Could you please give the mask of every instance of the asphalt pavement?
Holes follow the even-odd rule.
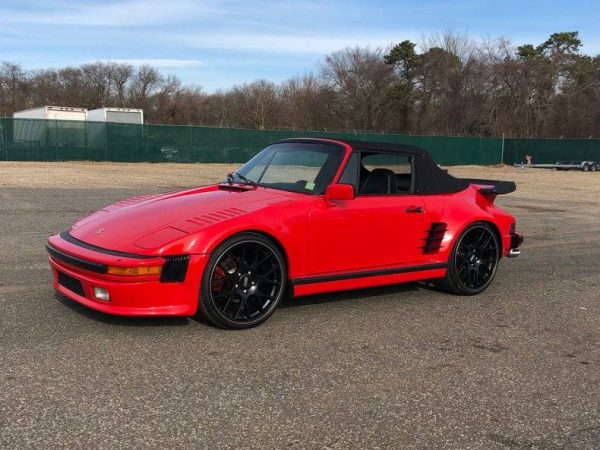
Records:
[[[498,201],[517,217],[526,237],[521,258],[501,261],[495,281],[487,291],[475,297],[458,297],[415,284],[315,296],[287,301],[264,325],[245,331],[223,331],[188,318],[138,319],[114,317],[91,311],[53,293],[44,245],[48,235],[66,229],[75,219],[116,200],[145,192],[149,189],[1,189],[0,196],[0,448],[88,449],[151,448],[371,448],[600,449],[600,203],[594,198],[565,202],[552,200],[531,202],[506,196]]]

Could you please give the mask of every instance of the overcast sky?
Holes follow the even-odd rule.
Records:
[[[386,47],[406,38],[419,43],[423,35],[444,31],[465,32],[474,38],[507,37],[516,44],[539,43],[554,31],[579,31],[584,44],[583,51],[589,54],[600,53],[600,2],[596,0],[573,0],[569,2],[550,0],[519,0],[488,1],[480,0],[344,1],[332,0],[262,1],[216,0],[112,0],[90,1],[34,0],[0,0],[0,59],[23,64],[27,68],[57,67],[101,60],[129,61],[133,64],[148,63],[157,66],[165,73],[175,73],[186,83],[195,83],[209,91],[260,78],[277,81],[313,70],[326,53],[348,46]]]

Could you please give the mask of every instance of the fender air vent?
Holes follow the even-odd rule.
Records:
[[[189,255],[179,255],[177,256],[171,256],[165,257],[165,263],[163,266],[161,273],[160,282],[164,283],[177,282],[184,282],[189,262]]]
[[[429,254],[434,253],[440,250],[442,246],[442,242],[446,231],[447,231],[447,224],[445,223],[433,222],[431,226],[427,231],[427,236],[428,237],[424,238],[425,243],[423,247],[422,247],[424,254]]]

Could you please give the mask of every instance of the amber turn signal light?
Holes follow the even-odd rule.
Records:
[[[132,267],[112,266],[108,266],[107,270],[107,274],[113,275],[132,276],[143,276],[160,275],[161,273],[162,266],[146,266]]]

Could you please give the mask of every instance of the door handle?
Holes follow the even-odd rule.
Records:
[[[412,206],[405,209],[404,212],[409,213],[416,213],[420,214],[424,212],[423,208],[419,206]]]

